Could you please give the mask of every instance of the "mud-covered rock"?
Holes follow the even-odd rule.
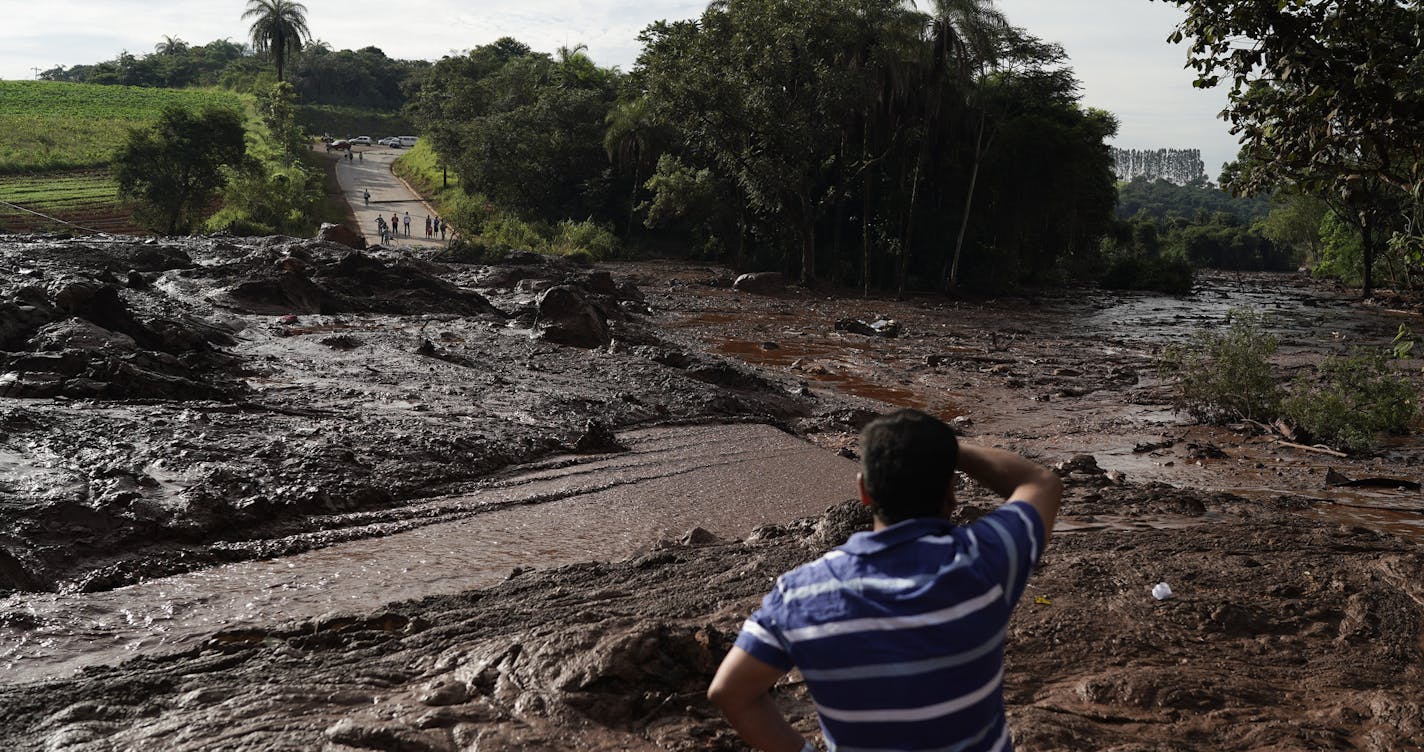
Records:
[[[535,325],[537,337],[547,341],[582,348],[594,348],[606,346],[611,338],[605,313],[589,301],[587,297],[574,286],[561,285],[549,289],[540,295],[537,301],[538,315]]]
[[[366,246],[365,238],[344,225],[329,223],[323,223],[315,236],[316,241],[335,243],[354,249],[364,250]]]
[[[785,287],[785,278],[780,272],[758,272],[743,274],[737,277],[732,285],[734,289],[743,292],[758,294],[769,294],[782,291]]]
[[[896,321],[891,319],[879,318],[868,321],[857,318],[847,317],[836,321],[835,330],[866,336],[890,338],[898,337],[902,326]]]

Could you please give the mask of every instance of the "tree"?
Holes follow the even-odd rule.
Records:
[[[130,130],[124,143],[116,153],[114,170],[121,198],[140,202],[136,215],[151,227],[170,235],[189,231],[200,218],[216,190],[223,182],[221,167],[241,164],[246,158],[245,135],[242,116],[235,111],[210,108],[197,115],[182,107],[169,107],[163,111],[157,123],[150,127]]]
[[[284,68],[289,55],[295,56],[301,49],[304,42],[311,37],[306,24],[306,9],[303,4],[294,0],[248,0],[248,7],[242,16],[242,20],[255,19],[250,28],[250,35],[254,48],[260,53],[270,52],[276,68],[278,82],[283,80]]]
[[[1372,267],[1381,240],[1392,227],[1410,230],[1417,238],[1424,211],[1424,97],[1424,58],[1419,41],[1424,35],[1424,7],[1418,2],[1343,0],[1166,0],[1184,8],[1188,15],[1169,39],[1177,43],[1190,38],[1188,61],[1198,74],[1195,85],[1206,89],[1227,80],[1231,86],[1225,116],[1242,142],[1242,158],[1232,178],[1232,189],[1247,192],[1285,188],[1326,199],[1337,215],[1351,222],[1361,234],[1364,295],[1369,296],[1373,284]]]
[[[164,40],[155,46],[155,53],[162,55],[176,55],[184,53],[189,49],[189,45],[179,38],[164,35]]]

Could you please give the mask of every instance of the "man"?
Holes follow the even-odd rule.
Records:
[[[857,480],[861,501],[873,511],[873,531],[857,533],[843,546],[782,576],[747,622],[707,692],[745,741],[767,752],[815,750],[782,717],[768,691],[792,667],[799,668],[817,708],[823,735],[831,750],[1007,750],[1012,748],[1002,698],[1004,641],[1009,617],[1050,535],[1062,494],[1062,483],[1052,472],[1009,451],[959,444],[947,424],[922,412],[903,410],[878,418],[862,432],[862,471]],[[947,520],[954,507],[953,481],[955,468],[1010,501],[971,525],[959,528]]]

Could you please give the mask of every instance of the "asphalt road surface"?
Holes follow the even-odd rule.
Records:
[[[357,231],[364,235],[369,244],[381,243],[376,218],[383,215],[389,223],[392,213],[401,218],[400,234],[386,246],[416,249],[437,249],[445,247],[452,234],[449,230],[443,242],[437,232],[431,240],[424,234],[426,217],[435,218],[437,213],[391,171],[391,164],[407,150],[387,147],[354,147],[352,160],[340,159],[336,171],[339,184],[358,221]],[[404,222],[407,213],[410,219],[408,235]],[[370,204],[365,201],[364,192],[370,190]]]

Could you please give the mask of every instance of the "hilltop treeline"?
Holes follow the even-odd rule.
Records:
[[[154,52],[136,56],[126,51],[114,59],[90,65],[60,66],[40,73],[41,80],[148,87],[177,88],[216,86],[247,93],[266,92],[276,80],[269,60],[255,54],[250,46],[220,39],[204,45],[192,45],[170,38],[156,45]],[[406,84],[431,65],[426,61],[390,59],[378,47],[335,51],[319,41],[305,47],[300,55],[294,58],[287,76],[302,104],[396,112],[406,104]]]
[[[746,1],[714,4],[696,21],[654,23],[642,33],[643,51],[630,74],[595,66],[578,48],[547,56],[509,38],[437,62],[420,81],[407,111],[466,189],[533,221],[592,219],[633,237],[681,238],[742,268],[779,269],[808,282],[820,279],[884,290],[945,288],[964,278],[998,286],[1041,280],[1092,267],[1111,223],[1115,196],[1111,157],[1104,141],[1117,130],[1111,114],[1082,107],[1062,49],[1012,27],[978,3],[976,13],[922,13],[893,0]]]

